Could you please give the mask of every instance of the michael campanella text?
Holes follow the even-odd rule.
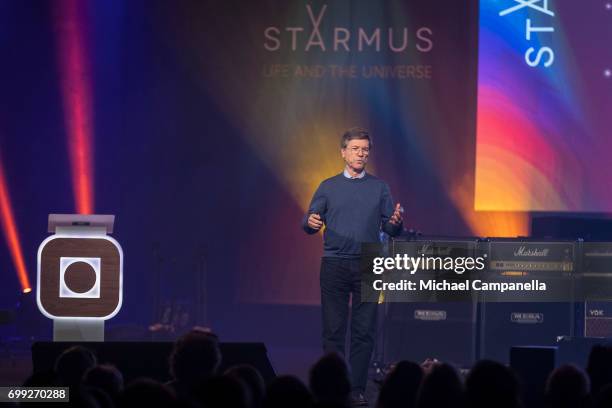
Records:
[[[478,291],[496,291],[500,292],[513,291],[547,291],[546,283],[535,280],[528,282],[484,282],[481,280],[465,280],[461,282],[450,282],[446,280],[420,280],[417,282],[404,279],[396,282],[383,282],[383,280],[377,280],[373,281],[373,289],[379,291],[467,291],[471,290]]]

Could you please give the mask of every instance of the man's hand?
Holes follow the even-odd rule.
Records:
[[[397,203],[394,210],[393,214],[390,219],[389,222],[394,225],[398,225],[402,223],[403,219],[402,217],[403,209],[400,204],[401,203]]]
[[[317,231],[323,226],[323,222],[319,214],[313,213],[312,215],[311,213],[308,219],[308,226],[312,229]]]

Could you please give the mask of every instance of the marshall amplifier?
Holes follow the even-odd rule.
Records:
[[[480,244],[488,249],[489,264],[486,270],[487,279],[506,282],[525,280],[543,281],[560,289],[551,297],[545,293],[525,294],[525,299],[521,299],[523,292],[514,293],[511,298],[503,298],[503,294],[484,292],[479,295],[478,310],[478,331],[477,354],[480,359],[484,358],[509,363],[510,351],[513,346],[553,346],[559,336],[574,335],[574,317],[572,276],[576,266],[575,257],[576,250],[574,242],[542,242],[519,239],[492,239],[488,242]]]
[[[602,242],[584,242],[582,245],[582,293],[584,300],[584,319],[582,327],[583,328],[585,337],[599,337],[612,338],[612,243]]]
[[[450,362],[462,367],[470,367],[475,360],[476,332],[476,300],[472,298],[471,293],[466,293],[460,299],[443,296],[432,295],[394,300],[392,296],[388,296],[382,306],[384,310],[384,318],[382,322],[382,335],[376,348],[384,363],[388,364],[403,360],[420,362],[429,357]],[[436,238],[432,237],[406,241],[394,240],[390,246],[390,253],[393,257],[397,254],[419,257],[457,257],[474,256],[478,240],[471,238]],[[438,271],[418,271],[424,276],[441,278],[443,274]]]

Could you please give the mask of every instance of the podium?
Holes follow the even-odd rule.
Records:
[[[119,243],[108,235],[113,232],[114,215],[49,214],[48,232],[53,233],[39,245],[37,260],[37,281],[36,294],[38,307],[42,314],[53,320],[53,341],[104,341],[104,322],[116,315],[121,308],[123,285],[123,252]]]

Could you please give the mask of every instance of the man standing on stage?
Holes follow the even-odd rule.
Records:
[[[324,237],[324,252],[321,262],[320,277],[323,327],[323,345],[325,352],[337,352],[344,356],[350,295],[352,294],[351,340],[349,361],[353,391],[353,404],[359,406],[368,406],[364,395],[369,365],[374,345],[377,303],[361,301],[361,290],[360,261],[361,243],[378,243],[381,229],[392,237],[398,235],[402,228],[402,208],[398,202],[394,207],[388,184],[364,171],[373,145],[368,131],[362,128],[352,128],[343,134],[341,141],[341,155],[346,164],[343,172],[322,182],[313,196],[308,212],[303,221],[303,228],[309,234],[316,234],[325,224]]]

